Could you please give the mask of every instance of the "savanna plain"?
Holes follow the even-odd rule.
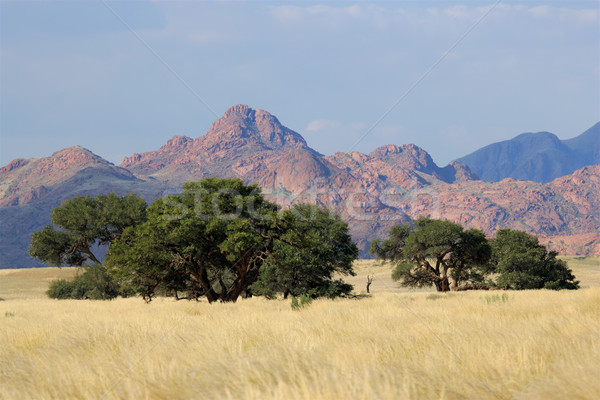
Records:
[[[358,275],[347,280],[355,285],[356,298],[331,300],[316,300],[300,310],[291,310],[290,300],[243,299],[235,303],[213,304],[158,298],[147,304],[139,297],[106,301],[50,300],[44,293],[52,279],[73,277],[78,271],[73,268],[0,270],[0,399],[395,399],[399,398],[434,399],[600,399],[600,258],[570,258],[566,259],[583,288],[576,291],[475,291],[440,294],[430,290],[408,291],[390,280],[391,266],[373,261],[358,261],[355,268]],[[365,293],[366,275],[374,277],[369,296]]]

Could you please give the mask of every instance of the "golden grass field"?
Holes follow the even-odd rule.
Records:
[[[357,262],[357,276],[349,279],[363,293],[367,273],[375,274],[370,297],[339,300],[318,300],[299,311],[291,311],[290,301],[252,298],[228,305],[158,299],[147,305],[139,297],[106,301],[49,300],[43,295],[51,279],[75,275],[75,269],[0,270],[0,399],[345,399],[600,399],[600,259],[567,259],[584,288],[577,291],[477,291],[440,294],[430,291],[401,291],[390,279],[390,266],[370,261]]]

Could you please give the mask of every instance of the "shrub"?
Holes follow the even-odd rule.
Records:
[[[566,289],[579,289],[579,283],[568,267],[566,262],[557,258],[557,253],[553,251],[548,251],[546,247],[540,244],[538,238],[525,232],[507,229],[502,229],[497,232],[496,238],[491,240],[493,255],[491,264],[494,272],[498,274],[496,281],[496,286],[518,290],[535,289],[551,289],[555,290]]]
[[[295,296],[293,296],[291,302],[291,306],[292,310],[299,310],[307,306],[312,302],[313,298],[310,296],[306,294],[302,294],[299,298]]]
[[[60,299],[83,299],[104,300],[116,298],[119,293],[119,286],[100,263],[86,268],[84,273],[75,277],[71,282],[63,279],[52,281],[46,294],[51,298]]]
[[[62,279],[58,280],[51,281],[49,288],[46,293],[50,298],[59,299],[66,299],[71,298],[72,292],[74,287],[73,282]]]

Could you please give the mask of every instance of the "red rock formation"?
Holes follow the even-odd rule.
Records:
[[[26,160],[20,159],[14,160],[6,166],[0,169],[0,207],[5,207],[29,203],[42,197],[48,192],[48,188],[65,181],[87,168],[101,167],[114,169],[115,172],[130,179],[136,179],[127,169],[117,167],[86,149],[80,146],[74,146],[69,148],[58,151],[47,157]]]
[[[285,127],[268,112],[239,105],[228,109],[222,118],[215,121],[205,135],[194,139],[184,136],[175,136],[158,150],[126,157],[119,168],[78,146],[57,152],[50,157],[34,160],[15,160],[0,170],[0,208],[33,202],[54,194],[53,188],[88,168],[107,168],[123,182],[129,179],[138,181],[131,173],[153,185],[178,189],[181,183],[210,176],[235,177],[261,185],[269,197],[285,206],[295,202],[309,202],[333,207],[349,223],[354,237],[365,250],[372,238],[385,236],[390,227],[421,215],[447,219],[482,230],[489,236],[501,228],[520,229],[543,236],[546,243],[564,253],[583,254],[598,254],[599,248],[597,237],[600,230],[600,166],[590,166],[546,184],[508,179],[494,183],[480,181],[465,165],[454,162],[443,168],[438,167],[424,150],[412,144],[383,146],[366,155],[358,152],[340,153],[325,157],[310,148],[299,134]],[[82,179],[95,179],[91,176],[72,181],[68,185],[82,185]],[[110,192],[110,185],[106,182],[95,188],[104,187]]]

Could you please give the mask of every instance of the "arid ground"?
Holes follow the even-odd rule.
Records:
[[[370,261],[357,261],[357,276],[347,279],[356,286],[357,299],[318,300],[298,311],[292,311],[289,300],[246,299],[233,304],[213,304],[159,298],[146,305],[139,297],[104,301],[50,300],[43,294],[52,278],[73,276],[78,270],[66,268],[0,270],[0,399],[174,399],[178,398],[285,399],[386,399],[409,398],[438,399],[600,399],[600,258],[569,258],[568,263],[583,286],[579,291],[476,291],[444,294],[400,289],[390,278],[390,266]],[[369,296],[364,295],[367,274],[375,275]]]

